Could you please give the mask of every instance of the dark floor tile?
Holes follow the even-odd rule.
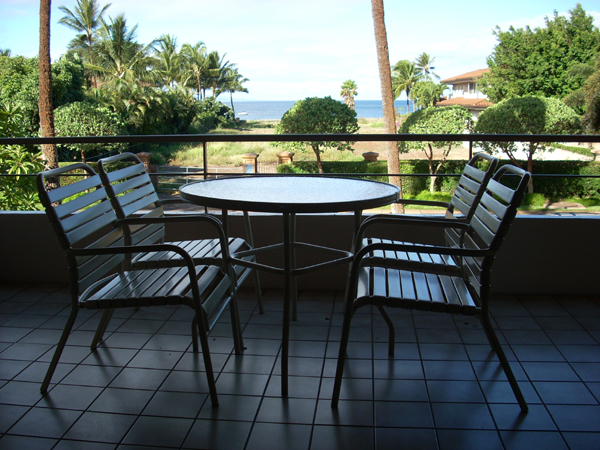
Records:
[[[95,386],[104,387],[109,385],[122,370],[120,367],[97,365],[78,365],[62,380],[61,384],[65,384],[83,386]],[[53,375],[53,381],[59,381],[58,377],[55,379]]]
[[[2,360],[0,367],[0,380],[11,380],[28,367],[31,363],[30,361],[12,360]]]
[[[40,390],[40,384],[34,383],[14,381],[10,381],[0,388],[0,404],[7,404],[27,406],[32,406],[38,402],[42,397]]]
[[[129,415],[111,414],[91,412],[85,412],[65,436],[65,439],[110,443],[119,443],[123,438],[135,421],[136,417]]]
[[[434,424],[430,403],[402,402],[391,402],[377,401],[375,404],[375,423],[376,427],[429,428],[433,428]]]
[[[219,395],[219,407],[213,407],[210,402],[205,403],[200,412],[198,418],[205,419],[229,420],[240,421],[248,421],[252,422],[255,418],[257,412],[261,401],[261,397],[247,396]]]
[[[236,355],[229,359],[227,363],[223,368],[223,372],[243,373],[247,373],[269,375],[273,370],[276,358],[273,356],[262,356],[241,354],[243,355]]]
[[[190,371],[205,372],[204,355],[200,352],[186,352],[178,362],[175,367],[175,370]],[[211,353],[211,362],[213,370],[216,373],[221,372],[230,357],[230,354],[215,353]]]
[[[591,363],[600,363],[600,345],[559,345],[558,348],[566,360],[572,363],[580,363],[584,362]]]
[[[309,448],[312,430],[312,426],[286,423],[256,423],[252,429],[246,450],[277,450],[281,449],[292,450],[305,450]]]
[[[372,401],[340,400],[337,408],[331,408],[331,400],[319,400],[317,407],[317,412],[315,424],[324,425],[358,426],[360,427],[365,426],[372,427],[374,424],[374,405]]]
[[[520,362],[562,362],[566,360],[562,353],[553,345],[530,345],[513,345],[512,349]]]
[[[245,422],[221,420],[207,420],[201,419],[195,421],[183,445],[182,449],[195,449],[204,450],[209,449],[240,450],[244,450],[252,424],[251,422]]]
[[[25,449],[30,450],[51,450],[57,442],[57,440],[53,439],[8,435],[4,435],[0,440],[0,447],[3,450],[21,450]]]
[[[468,361],[469,359],[464,346],[460,343],[420,343],[419,346],[421,353],[422,360],[457,360]]]
[[[571,450],[600,450],[600,441],[598,438],[598,432],[578,433],[566,432],[568,433],[562,433],[563,437],[566,441],[570,449]]]
[[[376,360],[373,362],[374,370],[374,377],[377,379],[424,379],[423,365],[420,360],[395,360],[392,359],[388,360]]]
[[[260,396],[264,394],[269,379],[269,375],[260,375],[249,373],[223,373],[219,375],[216,385],[218,393],[238,395],[255,395]]]
[[[534,386],[538,392],[542,400],[546,404],[573,404],[582,405],[586,404],[591,405],[597,405],[598,402],[583,383],[567,382],[533,382]]]
[[[257,422],[283,423],[294,424],[312,424],[315,416],[317,401],[316,399],[278,398],[270,397],[265,397],[262,402],[257,417]]]
[[[141,416],[135,423],[124,438],[123,443],[125,444],[147,446],[170,447],[180,448],[193,424],[193,419],[157,417]]]
[[[306,377],[288,376],[288,398],[308,398],[317,399],[319,395],[319,389],[321,385],[321,378],[313,377]],[[264,396],[275,397],[281,397],[281,376],[274,375],[270,377],[266,391]]]
[[[504,450],[503,446],[497,431],[487,430],[466,430],[460,429],[456,430],[448,429],[438,429],[437,433],[438,437],[440,450],[479,450],[483,449],[490,450]]]
[[[32,344],[42,344],[55,345],[59,340],[62,333],[60,330],[42,329],[35,329],[18,341],[19,343]]]
[[[579,381],[579,378],[569,363],[556,363],[534,362],[524,362],[522,365],[526,372],[529,378],[533,381]]]
[[[11,427],[26,413],[31,409],[25,406],[9,405],[2,405],[0,408],[0,433],[6,433],[10,427]]]
[[[448,361],[445,360],[441,361],[423,361],[425,375],[428,380],[459,380],[468,381],[476,379],[471,363],[466,361]]]
[[[345,378],[341,384],[340,399],[349,400],[373,400],[373,380],[364,378]],[[333,378],[323,378],[322,380],[319,398],[322,399],[332,399],[334,380]]]
[[[152,391],[127,389],[107,388],[100,395],[89,408],[89,411],[125,414],[140,414],[147,404],[152,396]]]
[[[496,425],[499,430],[527,431],[556,431],[557,429],[552,419],[543,405],[538,405],[530,404],[528,413],[523,413],[517,403],[515,403],[513,404],[491,404],[490,406]]]
[[[209,393],[207,377],[205,372],[174,371],[169,374],[160,387],[161,391],[187,392],[204,393]]]
[[[429,397],[426,384],[424,380],[376,380],[374,382],[374,396],[376,401],[391,401],[414,402],[425,402],[429,401]]]
[[[0,342],[14,343],[17,342],[30,333],[34,327],[11,327],[6,324],[8,323],[3,323],[0,329]]]
[[[52,408],[59,408],[79,410],[86,410],[89,406],[98,396],[103,390],[98,387],[94,387],[71,385],[55,385],[47,394],[42,397],[37,406]]]
[[[128,367],[135,368],[158,369],[170,370],[174,368],[183,355],[183,352],[173,351],[140,350],[127,364]]]
[[[165,417],[196,418],[201,408],[205,404],[208,394],[201,394],[186,392],[165,392],[161,391],[156,393],[143,411],[144,415]]]
[[[343,372],[344,378],[365,378],[369,379],[373,378],[373,361],[369,359],[346,359]],[[325,360],[325,364],[322,373],[323,377],[335,377],[338,360],[329,358]],[[313,363],[312,370],[311,376],[318,376],[318,360]],[[302,366],[296,366],[303,372],[307,372],[309,368],[302,368]],[[300,360],[296,363],[302,364],[304,361]]]
[[[506,450],[528,450],[534,448],[542,448],[546,450],[569,450],[561,434],[557,432],[521,431],[502,431],[501,436]]]
[[[480,385],[488,403],[514,403],[517,401],[510,385],[508,381],[481,381]],[[518,382],[521,391],[525,399],[528,404],[535,403],[541,403],[541,400],[531,383],[522,382]]]
[[[11,428],[10,433],[20,435],[60,439],[75,421],[81,416],[82,412],[70,410],[53,408],[33,408],[28,412]]]
[[[152,336],[152,334],[146,333],[126,333],[114,332],[107,337],[100,346],[102,348],[125,348],[138,350],[142,348],[149,340]]]
[[[81,450],[83,447],[86,450],[112,450],[116,449],[116,444],[111,444],[92,442],[85,442],[72,440],[68,440],[62,439],[52,450]]]
[[[585,382],[600,382],[600,362],[596,363],[587,363],[572,363],[571,366],[576,372],[579,377]]]
[[[376,428],[375,432],[376,440],[375,448],[378,450],[397,450],[400,448],[426,450],[437,450],[438,448],[436,433],[434,429],[389,428]]]
[[[548,405],[548,409],[560,431],[587,432],[598,432],[600,421],[600,406],[596,405]]]
[[[374,450],[374,429],[365,427],[333,426],[315,426],[313,432],[310,450],[329,450],[333,449],[356,450]]]
[[[244,333],[244,354],[247,355],[272,356],[276,356],[279,352],[281,345],[280,340],[274,339],[254,339],[248,338]],[[213,349],[212,342],[211,343],[211,350]]]
[[[70,364],[79,364],[91,355],[91,351],[89,347],[76,346],[70,345],[66,345],[61,355],[60,360],[61,363]],[[50,362],[54,355],[56,347],[54,347],[41,356],[38,361],[45,362]]]
[[[487,404],[461,403],[433,403],[432,406],[436,427],[444,429],[467,429],[476,430],[483,429],[494,430],[495,426],[488,408]]]
[[[34,361],[47,352],[53,346],[50,344],[37,344],[15,343],[5,350],[0,355],[0,359],[5,360],[13,360]]]
[[[288,371],[289,375],[300,376],[309,376],[320,377],[323,373],[326,377],[328,372],[324,372],[324,362],[323,358],[308,358],[288,357]],[[272,373],[276,375],[281,375],[281,358],[278,358]],[[325,365],[329,360],[325,360]],[[352,361],[358,361],[357,359]]]
[[[433,380],[427,380],[427,387],[431,402],[442,403],[446,402],[457,403],[485,403],[484,397],[478,382],[474,381],[455,381]]]
[[[169,374],[169,371],[165,370],[146,369],[124,368],[111,383],[108,387],[120,388],[145,389],[156,390],[164,381]]]

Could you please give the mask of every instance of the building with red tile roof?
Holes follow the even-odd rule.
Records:
[[[477,80],[483,76],[483,74],[489,72],[489,68],[485,68],[441,80],[441,82],[451,86],[452,90],[449,98],[436,103],[436,106],[443,106],[460,105],[465,107],[472,112],[475,117],[483,110],[493,104],[487,100],[487,96],[480,91]]]

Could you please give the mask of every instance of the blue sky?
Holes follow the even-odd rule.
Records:
[[[229,61],[236,63],[241,74],[250,79],[246,85],[250,93],[235,95],[238,100],[296,100],[311,96],[331,96],[338,99],[341,83],[350,78],[358,84],[358,100],[380,99],[379,81],[370,0],[207,0],[113,0],[105,17],[124,13],[131,25],[138,24],[138,41],[146,44],[163,34],[177,35],[179,44],[203,41],[208,49],[226,53]],[[553,12],[566,13],[576,5],[576,0],[459,0],[451,3],[446,0],[422,0],[416,1],[386,0],[384,4],[391,64],[403,59],[412,60],[424,51],[435,57],[435,73],[445,78],[486,67],[486,61],[496,42],[492,32],[497,25],[504,30],[511,26],[543,26],[545,16],[552,16]],[[39,0],[0,0],[0,48],[10,48],[14,55],[35,56],[38,50]],[[63,15],[58,6],[72,8],[76,0],[53,0],[50,56],[56,60],[64,51],[75,33],[57,22]],[[582,7],[595,18],[595,25],[600,26],[600,0],[581,0]],[[109,2],[100,0],[101,6]]]

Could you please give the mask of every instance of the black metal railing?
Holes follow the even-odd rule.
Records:
[[[512,134],[336,134],[332,135],[318,134],[293,134],[289,135],[269,134],[245,135],[223,135],[215,134],[189,135],[149,135],[66,137],[43,138],[39,137],[15,138],[0,138],[0,145],[23,145],[34,146],[43,144],[114,143],[143,144],[170,143],[197,143],[203,146],[203,157],[204,165],[202,174],[204,178],[208,177],[208,161],[207,144],[214,142],[321,142],[328,141],[371,142],[416,142],[420,141],[439,142],[467,142],[469,146],[469,152],[472,153],[474,144],[482,142],[524,142],[547,143],[600,143],[600,135],[534,135]],[[433,175],[427,174],[358,173],[352,174],[344,173],[343,176],[379,177],[418,176],[428,177]],[[535,177],[569,177],[596,178],[600,175],[558,174],[534,174]],[[221,172],[219,176],[240,175],[239,172],[233,173]],[[172,174],[158,173],[154,175],[170,175]],[[453,176],[439,174],[436,176]]]

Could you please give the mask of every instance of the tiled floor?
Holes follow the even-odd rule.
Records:
[[[280,397],[280,367],[281,293],[265,291],[266,313],[259,316],[251,292],[243,292],[241,303],[246,351],[242,357],[233,355],[229,324],[223,321],[211,332],[210,343],[217,378],[220,406],[212,409],[208,396],[201,355],[192,353],[189,335],[191,312],[184,308],[161,308],[116,312],[102,347],[94,354],[88,349],[99,315],[82,311],[47,396],[39,395],[40,383],[69,310],[66,287],[53,285],[2,285],[0,290],[0,449],[131,449],[150,448],[199,449],[428,449],[600,449],[600,297],[496,297],[493,310],[500,336],[531,410],[522,416],[479,324],[470,318],[396,310],[392,311],[397,327],[397,350],[394,359],[388,359],[384,325],[377,312],[364,309],[355,319],[339,410],[331,410],[330,403],[341,323],[340,293],[304,291],[300,295],[299,320],[292,325],[290,397]]]

